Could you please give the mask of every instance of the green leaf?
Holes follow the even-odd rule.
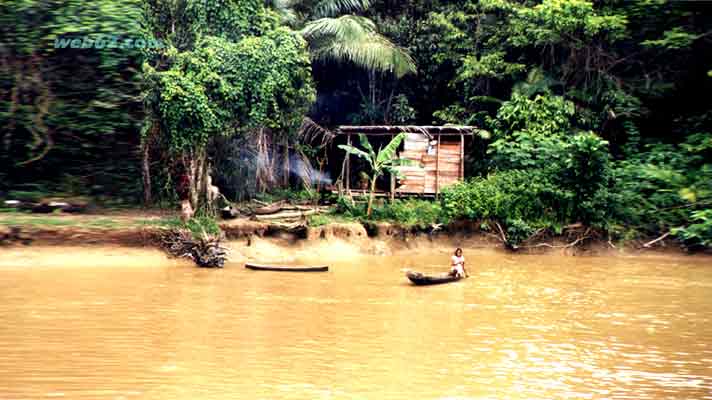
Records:
[[[353,146],[345,145],[339,145],[338,147],[348,153],[362,158],[370,162],[372,159],[369,154]]]
[[[369,8],[372,0],[322,0],[317,2],[313,9],[313,13],[318,16],[334,16],[343,13],[357,12],[364,11]]]
[[[379,151],[376,160],[376,165],[382,165],[386,162],[392,160],[395,156],[399,146],[406,137],[406,133],[401,132],[390,141],[386,147]]]
[[[373,149],[373,148],[365,135],[360,133],[359,135],[358,133],[359,140],[363,148],[364,147],[370,154],[372,159],[376,159],[376,155]]]

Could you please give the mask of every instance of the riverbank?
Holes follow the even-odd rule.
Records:
[[[709,260],[709,255],[699,254],[685,254],[669,251],[599,251],[577,252],[513,253],[480,241],[476,238],[461,240],[451,238],[432,241],[417,239],[403,243],[370,238],[360,242],[340,239],[312,241],[300,240],[295,242],[285,238],[254,237],[249,244],[244,240],[233,240],[226,243],[230,253],[225,269],[242,268],[245,262],[280,263],[303,265],[356,263],[367,264],[378,264],[384,259],[401,259],[402,266],[427,271],[442,271],[445,267],[453,248],[457,246],[463,247],[471,265],[479,265],[483,260],[500,259],[508,263],[531,262],[538,259],[544,266],[549,262],[541,260],[561,260],[560,255],[576,254],[583,257],[569,257],[573,263],[575,259],[609,259],[616,263],[625,262],[616,260],[648,260],[654,263],[658,260],[668,263],[676,260],[705,265]],[[1,248],[0,267],[15,269],[30,268],[34,269],[75,268],[85,269],[138,268],[152,267],[159,268],[195,268],[195,264],[189,259],[169,257],[157,247],[139,247],[118,245],[114,243],[95,244],[85,246],[69,245],[52,245],[10,246]]]
[[[230,261],[240,262],[250,259],[263,259],[272,252],[289,254],[299,251],[320,253],[341,252],[344,256],[357,254],[378,255],[391,255],[416,249],[455,248],[478,249],[487,248],[511,254],[496,234],[482,230],[479,223],[462,221],[434,229],[418,229],[391,223],[332,222],[317,226],[300,225],[287,227],[279,222],[256,221],[244,218],[219,221],[231,250]],[[80,215],[57,214],[41,215],[18,213],[0,213],[0,242],[6,248],[66,247],[157,248],[159,234],[176,223],[177,217],[173,212],[132,210]],[[519,247],[515,253],[532,254],[592,255],[659,253],[688,254],[673,240],[666,238],[644,247],[650,240],[616,242],[574,231],[556,237],[542,238],[539,242]]]

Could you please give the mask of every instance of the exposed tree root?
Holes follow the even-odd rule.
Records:
[[[644,244],[643,245],[644,248],[648,248],[652,247],[652,245],[660,241],[661,241],[667,237],[672,233],[670,232],[668,232],[655,239]]]
[[[188,230],[182,229],[167,230],[161,235],[160,239],[161,247],[170,254],[176,257],[191,258],[199,267],[214,268],[222,268],[227,258],[228,249],[220,245],[221,240],[221,236],[214,235],[210,235],[204,232],[199,239],[194,238],[192,233]]]

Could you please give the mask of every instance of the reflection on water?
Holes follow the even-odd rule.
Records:
[[[368,257],[333,263],[330,273],[298,274],[248,271],[235,264],[223,270],[204,270],[185,265],[132,267],[4,267],[0,272],[0,399],[70,398],[81,399],[555,399],[563,398],[658,399],[673,398],[712,399],[712,270],[709,259],[680,257],[612,258],[585,258],[542,256],[510,256],[481,251],[466,252],[471,279],[436,287],[410,286],[400,270],[405,267],[435,265],[448,255],[411,254],[406,257]]]

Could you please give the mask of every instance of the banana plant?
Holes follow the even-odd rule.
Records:
[[[367,215],[370,218],[372,211],[372,206],[376,188],[376,180],[386,172],[389,172],[399,177],[400,173],[397,167],[409,164],[408,160],[396,158],[396,154],[399,147],[402,142],[406,137],[406,133],[401,133],[396,136],[383,148],[379,147],[378,152],[375,151],[365,135],[361,134],[358,135],[361,146],[364,150],[358,148],[350,145],[339,145],[339,147],[347,153],[362,158],[368,162],[371,169],[370,190],[368,202]]]

